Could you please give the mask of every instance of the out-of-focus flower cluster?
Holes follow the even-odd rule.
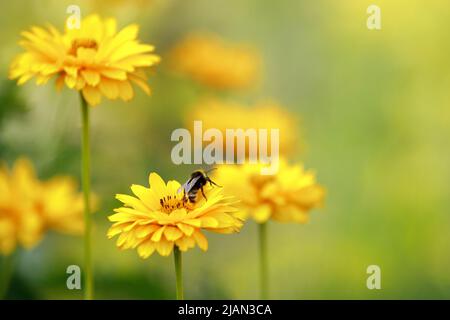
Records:
[[[245,151],[246,163],[241,165],[219,165],[214,177],[219,184],[224,186],[224,193],[234,195],[239,201],[237,215],[243,219],[253,218],[257,223],[264,223],[270,219],[281,222],[291,222],[304,223],[308,220],[310,210],[321,205],[325,195],[325,189],[316,183],[315,174],[309,171],[305,171],[301,162],[292,165],[285,159],[292,158],[303,149],[303,141],[300,136],[299,119],[278,103],[272,100],[250,104],[227,98],[226,100],[210,96],[201,98],[186,112],[186,125],[193,130],[194,121],[201,121],[202,130],[218,129],[224,138],[222,152],[227,152],[228,137],[232,139],[235,153]],[[188,36],[173,48],[171,60],[174,69],[189,76],[193,79],[210,87],[222,89],[239,89],[248,88],[256,83],[262,66],[260,55],[239,45],[227,43],[218,36],[194,34]],[[279,169],[274,175],[263,175],[261,169],[267,166],[260,157],[271,154],[273,161],[279,161]],[[233,134],[238,128],[246,140],[244,149],[237,148],[238,138]],[[260,134],[265,134],[268,143],[258,143],[256,147],[249,142],[250,137],[256,135],[257,139],[261,138]],[[270,132],[275,129],[279,131],[279,140],[274,142]],[[258,153],[258,164],[249,163],[250,158],[256,159],[252,151]],[[275,143],[279,143],[279,151],[274,155],[271,147]],[[233,130],[229,136],[227,130]],[[238,155],[239,159],[244,155]],[[281,159],[277,159],[279,154]]]
[[[262,101],[251,106],[231,101],[226,101],[213,98],[207,98],[199,101],[190,111],[187,117],[187,127],[192,126],[194,120],[202,120],[203,130],[211,128],[219,129],[225,138],[227,129],[239,128],[244,130],[251,129],[265,129],[269,130],[278,128],[280,137],[279,145],[280,149],[280,154],[287,155],[297,152],[301,147],[301,143],[299,135],[298,124],[299,120],[285,109],[278,103],[274,101]],[[272,144],[268,135],[268,145]]]
[[[210,87],[218,89],[243,89],[248,88],[254,85],[260,75],[261,65],[261,58],[255,50],[248,46],[228,43],[216,35],[199,33],[189,35],[175,46],[171,53],[171,61],[174,70],[187,75],[199,82]]]
[[[77,185],[73,178],[65,176],[58,176],[45,181],[40,181],[36,176],[33,166],[29,160],[23,158],[16,161],[11,171],[4,164],[0,169],[0,254],[9,255],[19,246],[26,248],[31,248],[37,245],[47,231],[52,230],[63,233],[77,235],[83,233],[83,205],[82,196],[77,190]]]
[[[290,165],[282,158],[279,164],[279,170],[277,174],[273,175],[261,175],[261,168],[266,164],[262,164],[226,165],[220,166],[213,177],[224,186],[224,192],[234,195],[240,200],[238,215],[243,219],[253,218],[257,223],[263,223],[271,219],[281,222],[286,222],[307,223],[309,216],[309,211],[314,208],[321,206],[325,195],[325,189],[316,183],[315,174],[310,171],[306,171],[301,164]]]

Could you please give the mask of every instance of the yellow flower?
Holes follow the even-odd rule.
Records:
[[[226,136],[226,129],[268,129],[279,129],[279,142],[280,154],[286,155],[291,154],[302,148],[302,143],[300,140],[298,126],[299,120],[276,102],[272,101],[263,101],[250,106],[228,101],[223,101],[212,98],[203,99],[192,108],[187,116],[187,127],[192,126],[194,120],[201,120],[204,131],[210,128],[215,128],[219,129],[224,137]],[[268,135],[268,146],[270,146],[270,135]]]
[[[21,32],[23,39],[19,43],[26,51],[18,55],[11,64],[9,78],[17,80],[20,86],[35,76],[37,85],[46,84],[51,78],[55,78],[58,89],[65,85],[71,89],[80,90],[89,105],[94,106],[100,103],[102,95],[112,100],[120,98],[125,101],[132,99],[134,94],[132,83],[138,86],[149,95],[150,89],[146,82],[146,76],[144,69],[152,66],[159,62],[159,56],[152,54],[154,46],[139,43],[136,39],[139,29],[137,25],[132,24],[117,32],[115,19],[102,19],[96,15],[90,15],[81,21],[79,29],[66,29],[64,33],[60,33],[57,29],[50,25],[46,29],[34,26],[28,31]]]
[[[77,192],[77,183],[70,177],[59,176],[42,183],[42,193],[39,199],[36,200],[41,209],[40,213],[45,223],[46,228],[64,233],[77,235],[82,234],[84,229],[83,214],[84,204],[82,194]],[[91,213],[97,205],[97,198],[91,195]]]
[[[23,159],[16,162],[10,173],[4,165],[0,170],[0,254],[7,255],[13,252],[18,244],[28,248],[34,246],[41,238],[42,221],[34,205],[33,194],[37,182],[31,170],[29,162]]]
[[[174,70],[187,75],[199,82],[211,87],[221,89],[236,89],[247,88],[253,85],[259,77],[261,61],[260,56],[251,48],[244,45],[227,43],[217,36],[209,34],[191,34],[184,39],[171,51],[171,61]]]
[[[239,196],[239,217],[243,219],[252,218],[259,223],[263,223],[271,219],[281,222],[288,222],[307,223],[309,216],[308,212],[312,209],[321,205],[325,194],[324,189],[316,183],[314,173],[304,170],[303,166],[299,164],[295,165],[288,165],[285,160],[281,159],[278,173],[275,175],[260,175],[261,168],[265,164],[226,165],[220,166],[213,176],[224,185],[224,191],[234,195]]]
[[[65,233],[80,234],[83,230],[83,208],[81,195],[76,192],[76,185],[71,177],[56,177],[43,183],[37,179],[32,165],[27,159],[19,159],[15,163],[11,172],[5,167],[0,168],[0,254],[8,255],[19,245],[28,248],[34,247],[41,239],[46,231],[53,230]]]
[[[207,201],[198,193],[196,203],[191,203],[186,200],[183,192],[177,192],[181,185],[177,181],[171,180],[166,184],[158,174],[152,172],[149,176],[150,189],[139,185],[132,185],[131,189],[135,196],[119,194],[115,197],[125,205],[115,210],[116,214],[110,215],[109,220],[114,223],[107,233],[109,238],[119,235],[116,245],[121,249],[136,248],[140,257],[147,258],[156,250],[162,256],[170,255],[175,244],[182,251],[186,251],[197,244],[202,250],[206,251],[208,247],[207,239],[201,230],[206,230],[225,234],[238,232],[242,226],[242,221],[232,215],[236,210],[233,205],[234,203],[231,198],[223,195],[221,188],[208,186],[204,188]]]

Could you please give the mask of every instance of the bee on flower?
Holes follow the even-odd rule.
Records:
[[[121,249],[136,249],[140,257],[145,259],[152,255],[155,251],[162,256],[169,256],[173,251],[177,283],[176,287],[177,299],[183,300],[182,262],[182,253],[193,247],[197,246],[205,252],[208,248],[208,241],[203,231],[208,231],[224,234],[238,233],[244,223],[235,215],[236,211],[234,198],[223,194],[222,189],[210,179],[204,171],[195,171],[184,185],[174,180],[166,182],[156,173],[152,172],[149,176],[149,188],[139,185],[130,186],[134,196],[117,194],[116,198],[123,203],[122,207],[115,209],[115,214],[108,217],[113,224],[107,234],[110,239],[118,235],[116,245]]]
[[[208,241],[203,231],[208,231],[225,234],[238,232],[242,226],[242,221],[234,215],[236,211],[235,205],[236,201],[232,197],[224,195],[221,188],[207,184],[203,187],[204,197],[200,192],[196,193],[196,200],[192,201],[186,198],[187,194],[183,191],[180,183],[174,180],[166,182],[156,173],[150,173],[149,178],[150,188],[139,185],[132,185],[131,190],[135,196],[119,194],[115,197],[124,205],[113,211],[117,212],[108,218],[113,224],[108,233],[109,238],[118,236],[116,244],[121,249],[136,249],[140,257],[147,258],[156,251],[163,256],[167,256],[171,254],[174,247],[184,252],[196,246],[205,251],[208,249]]]

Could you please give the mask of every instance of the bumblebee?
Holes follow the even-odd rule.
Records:
[[[210,179],[210,177],[206,174],[216,168],[208,171],[201,170],[197,170],[193,172],[188,180],[178,189],[178,193],[182,191],[184,192],[184,197],[185,201],[189,201],[191,203],[195,203],[199,189],[206,201],[207,198],[204,192],[204,187],[208,182],[212,186],[222,187]]]

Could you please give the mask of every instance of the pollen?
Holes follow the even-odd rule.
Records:
[[[96,50],[98,49],[98,45],[96,41],[92,39],[86,39],[73,39],[71,47],[68,53],[71,55],[76,56],[77,54],[77,50],[80,48],[92,49]]]
[[[169,214],[174,210],[183,208],[188,209],[188,204],[185,197],[183,196],[180,197],[175,195],[169,195],[159,199],[159,202],[161,206],[162,211],[165,213]]]

